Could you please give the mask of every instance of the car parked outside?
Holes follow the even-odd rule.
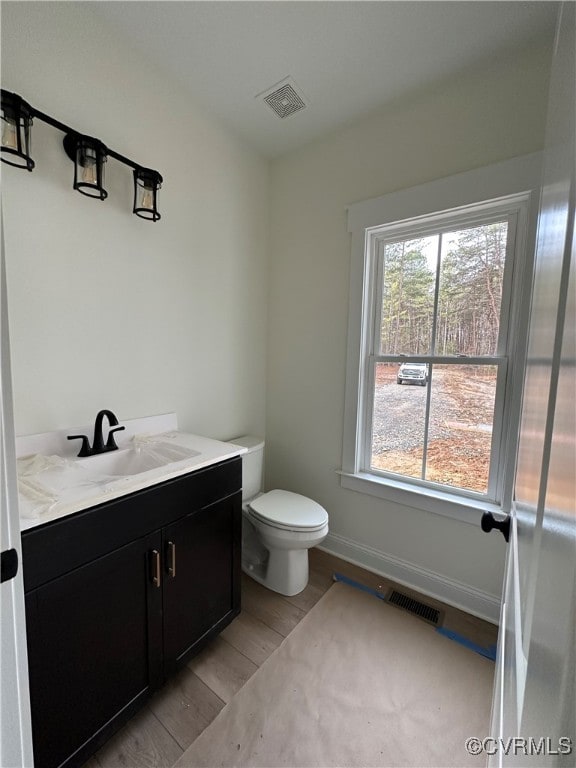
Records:
[[[400,365],[397,375],[397,384],[402,384],[405,382],[411,382],[419,384],[421,386],[426,386],[429,375],[429,366],[427,363],[411,362],[405,362]]]

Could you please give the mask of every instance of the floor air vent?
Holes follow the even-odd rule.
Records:
[[[430,606],[424,604],[408,596],[393,590],[388,599],[388,602],[402,609],[412,613],[422,619],[436,626],[440,624],[441,611]]]

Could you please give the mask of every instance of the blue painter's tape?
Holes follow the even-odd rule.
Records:
[[[485,648],[473,642],[453,631],[442,627],[437,627],[436,632],[493,661],[496,661],[496,644]],[[339,581],[365,592],[385,601],[386,599],[385,595],[378,591],[354,580],[342,574],[336,572],[332,575],[335,581]]]
[[[342,582],[377,597],[382,600],[385,600],[385,596],[381,593],[376,590],[366,586],[347,577],[341,574],[335,572],[333,576],[334,580]]]
[[[439,627],[435,630],[442,635],[493,661],[496,661],[496,645],[492,645],[486,648],[479,645],[473,642],[453,631],[443,627]]]

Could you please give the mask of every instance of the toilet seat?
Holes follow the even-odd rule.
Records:
[[[324,508],[309,498],[296,493],[280,490],[274,490],[257,497],[248,504],[250,514],[256,519],[275,528],[292,531],[311,532],[321,530],[328,522],[328,515]]]

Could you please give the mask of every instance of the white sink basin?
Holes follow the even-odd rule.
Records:
[[[166,467],[170,470],[195,464],[195,458],[201,455],[199,451],[162,441],[153,441],[138,444],[130,447],[80,459],[65,459],[57,455],[45,456],[37,454],[21,458],[18,463],[19,485],[20,491],[34,511],[48,505],[81,495],[94,495],[94,488],[113,489],[119,483],[124,487],[134,477],[150,471]]]
[[[61,433],[31,436],[21,439],[18,463],[19,505],[23,530],[94,506],[136,491],[242,454],[245,448],[196,435],[178,432],[172,422],[158,422],[159,417],[152,417],[152,423],[137,419],[141,432],[133,434],[121,449],[89,457],[70,457],[70,447]],[[64,447],[63,456],[57,451],[60,446]],[[165,429],[157,432],[159,426]]]
[[[113,476],[132,476],[174,463],[190,459],[199,455],[199,452],[176,445],[162,442],[156,442],[142,446],[121,449],[80,459],[75,462],[96,476],[108,475]]]

